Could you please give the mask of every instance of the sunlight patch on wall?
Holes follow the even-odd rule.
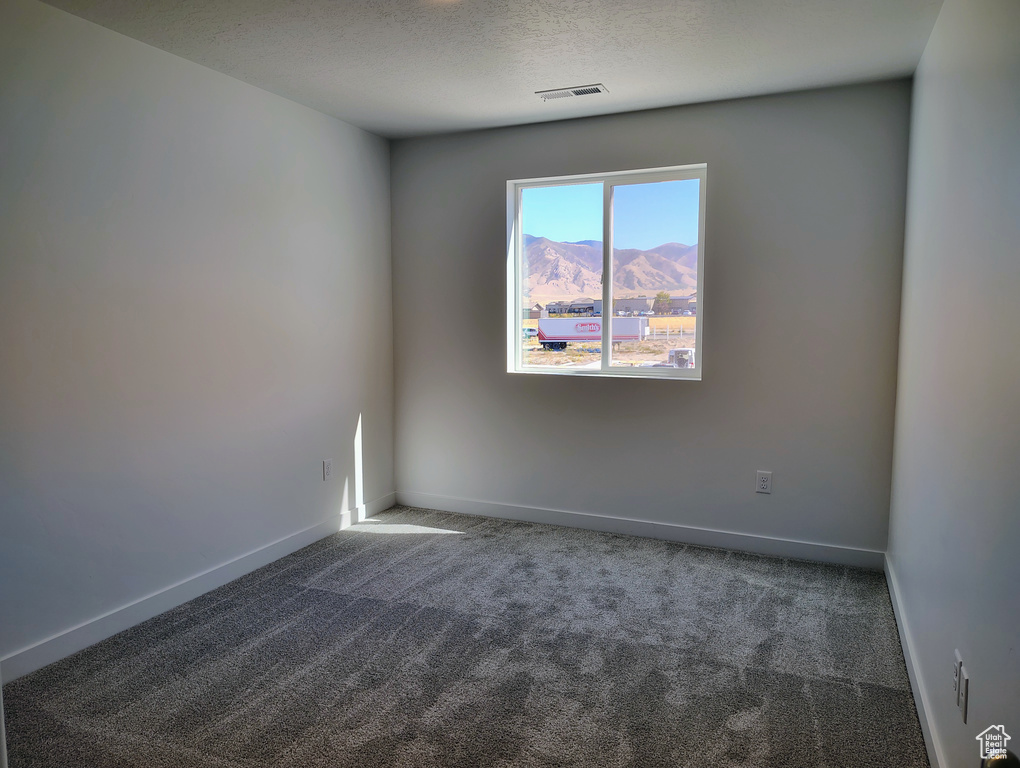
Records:
[[[363,444],[362,414],[360,412],[354,439],[355,500],[354,521],[360,522],[366,519],[366,512],[364,487]]]

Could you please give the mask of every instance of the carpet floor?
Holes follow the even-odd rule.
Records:
[[[5,687],[11,768],[329,766],[333,768],[523,766],[698,766],[782,768],[928,766],[884,577],[881,573],[593,532],[396,507]]]

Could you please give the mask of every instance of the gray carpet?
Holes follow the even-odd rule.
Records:
[[[143,766],[322,766],[359,768],[417,766],[697,766],[812,767],[927,766],[885,581],[881,573],[679,545],[672,543],[397,507],[5,687],[12,768]]]

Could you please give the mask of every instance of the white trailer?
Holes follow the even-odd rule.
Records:
[[[587,342],[601,342],[603,317],[585,317],[583,318],[543,318],[538,320],[538,340],[545,349],[565,349],[568,343]],[[648,319],[643,317],[611,318],[612,344],[628,341],[640,341],[648,335]]]

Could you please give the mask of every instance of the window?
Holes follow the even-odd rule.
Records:
[[[507,366],[508,372],[701,380],[702,359],[704,239],[707,165],[697,165],[562,177],[508,181],[507,332]]]

